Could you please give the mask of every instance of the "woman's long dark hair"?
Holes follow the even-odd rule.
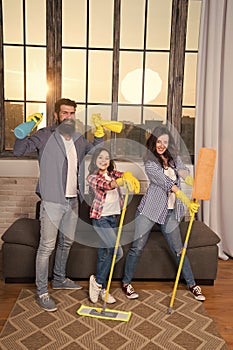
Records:
[[[114,170],[115,166],[115,164],[112,158],[111,157],[110,151],[107,149],[102,147],[98,147],[94,152],[92,156],[91,161],[88,168],[89,172],[89,174],[97,174],[99,170],[99,169],[96,165],[96,161],[99,155],[102,151],[106,151],[109,155],[110,159],[110,163],[107,169],[108,172],[110,172]]]
[[[163,155],[167,160],[168,164],[173,167],[174,167],[175,159],[177,156],[177,147],[176,147],[174,139],[170,131],[164,126],[159,126],[154,129],[151,134],[147,140],[146,145],[147,150],[145,155],[144,158],[144,162],[148,161],[146,160],[151,160],[155,161],[156,159],[160,163],[162,167],[164,167],[163,162],[163,160],[159,154],[157,153],[156,148],[157,139],[162,135],[168,135],[169,139],[169,143],[167,148]]]

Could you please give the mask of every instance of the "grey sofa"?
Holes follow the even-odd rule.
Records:
[[[7,229],[2,238],[3,240],[2,252],[3,260],[3,274],[6,283],[21,283],[34,281],[35,277],[35,260],[40,234],[40,223],[38,219],[21,218],[17,220]],[[71,249],[67,265],[67,276],[75,280],[84,279],[88,279],[90,275],[96,272],[97,249],[99,242],[98,236],[93,229],[89,217],[89,207],[85,201],[80,206],[80,218],[77,225],[76,239]],[[199,221],[194,221],[187,250],[194,275],[199,284],[206,284],[213,285],[217,275],[218,255],[218,248],[217,244],[220,240],[218,236],[207,226],[203,223]],[[138,263],[134,278],[136,280],[175,280],[177,269],[173,255],[171,254],[167,244],[157,225],[154,226]],[[124,252],[124,256],[116,265],[114,271],[113,279],[121,279],[126,255],[131,243],[134,231],[134,218],[136,208],[141,198],[141,195],[132,195],[129,200],[125,216],[124,225],[122,232],[122,243]],[[184,240],[187,232],[188,222],[182,222],[180,226],[183,239]],[[51,257],[49,269],[49,277],[52,278],[52,270],[54,258],[54,253]]]

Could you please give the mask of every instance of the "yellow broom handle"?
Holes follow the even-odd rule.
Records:
[[[186,252],[190,235],[193,222],[194,221],[195,213],[192,213],[191,216],[187,232],[185,240],[183,247],[181,256],[178,269],[174,286],[171,298],[170,303],[168,310],[168,313],[171,313],[174,302],[175,297],[178,284],[181,273],[182,268],[184,259]],[[197,202],[197,200],[194,201]]]
[[[114,267],[117,253],[119,245],[123,223],[125,215],[128,199],[128,189],[127,187],[126,192],[123,207],[120,219],[118,231],[117,237],[115,245],[113,257],[110,271],[109,276],[106,292],[105,301],[107,301],[111,283],[113,272]]]

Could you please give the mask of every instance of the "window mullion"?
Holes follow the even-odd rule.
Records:
[[[5,128],[4,109],[4,78],[3,59],[3,27],[2,8],[2,1],[0,1],[0,152],[2,152],[5,148],[5,131],[4,133]]]
[[[53,119],[54,105],[57,99],[61,98],[62,59],[62,0],[46,0],[46,25],[47,29],[46,33],[47,37],[47,81],[48,85],[47,106],[47,124],[50,125]]]
[[[115,0],[114,3],[114,22],[113,53],[113,60],[112,81],[112,112],[111,119],[113,120],[117,120],[118,108],[118,100],[119,78],[119,58],[120,36],[120,18],[121,4],[121,0]]]
[[[145,3],[145,15],[144,32],[144,36],[143,53],[143,68],[142,85],[142,92],[141,109],[141,124],[143,124],[144,120],[144,104],[145,86],[145,78],[146,60],[146,49],[147,31],[148,11],[148,0],[146,0]]]
[[[168,86],[167,115],[167,119],[177,130],[180,134],[181,128],[182,106],[183,90],[184,70],[185,52],[186,34],[187,24],[188,4],[188,0],[173,0],[172,11],[171,37],[170,42],[170,56],[169,63]]]

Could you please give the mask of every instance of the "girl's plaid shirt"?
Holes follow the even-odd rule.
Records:
[[[108,173],[110,180],[106,180],[106,178],[101,174],[92,174],[88,175],[87,180],[92,189],[93,189],[95,196],[91,206],[90,213],[90,217],[93,218],[98,219],[101,217],[103,206],[105,202],[107,191],[112,190],[111,185],[111,181],[113,181],[122,176],[123,172],[122,172],[114,170],[112,172]],[[119,187],[117,188],[119,195],[120,202],[121,208],[123,205],[123,197],[120,189]]]

